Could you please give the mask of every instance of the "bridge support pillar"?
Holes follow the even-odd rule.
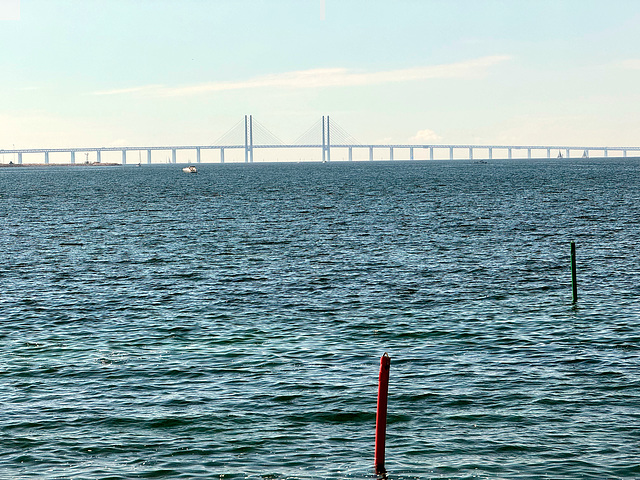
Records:
[[[512,159],[512,148],[508,148],[508,159]]]
[[[604,157],[607,158],[608,156],[608,149],[605,148],[604,151]]]
[[[390,147],[390,160],[392,161],[394,160],[393,147]]]
[[[224,156],[224,148],[220,148],[220,163],[225,163]]]
[[[22,156],[22,152],[18,152],[18,164],[22,164],[23,163]]]
[[[473,160],[473,148],[471,147],[469,147],[469,160]]]
[[[528,148],[527,151],[528,159],[531,159],[531,153],[532,149],[530,148]]]
[[[149,148],[147,151],[147,164],[151,164],[151,151]]]
[[[97,158],[96,162],[99,163],[101,163],[101,151],[99,150],[96,151]]]
[[[434,149],[431,145],[431,147],[429,147],[430,153],[430,160],[434,160]]]
[[[410,147],[410,160],[413,161],[414,159],[414,148],[412,147]]]
[[[566,158],[570,158],[570,150],[568,147],[566,150]]]
[[[546,149],[547,155],[547,159],[550,159],[551,155],[551,149],[549,148]]]
[[[126,163],[126,150],[122,150],[122,165],[125,165]]]
[[[75,164],[75,151],[71,151],[70,154],[70,162],[71,164]]]
[[[451,147],[449,148],[450,152],[450,160],[453,160],[453,149],[454,151],[453,147]]]
[[[173,164],[176,164],[177,160],[177,149],[173,148],[175,149],[172,149],[172,158],[171,160]]]
[[[49,164],[49,152],[47,152],[49,151],[45,152],[45,164]]]
[[[488,158],[491,159],[492,159],[492,154],[493,148],[491,147],[489,147],[488,152]]]
[[[201,149],[198,147],[196,150],[197,163],[201,163]]]
[[[627,156],[627,150],[623,150],[623,158],[626,158]]]
[[[348,150],[348,158],[351,163],[352,160],[352,147],[349,147]]]
[[[373,161],[373,147],[369,147],[369,161]]]

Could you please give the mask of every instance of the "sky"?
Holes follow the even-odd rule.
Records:
[[[634,0],[85,0],[0,0],[0,149],[96,146],[212,145],[248,113],[285,142],[292,142],[326,114],[361,143],[640,146],[640,2]]]

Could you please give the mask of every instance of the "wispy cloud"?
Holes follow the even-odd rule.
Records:
[[[618,63],[619,67],[626,69],[635,70],[640,70],[640,59],[628,59],[621,61]]]
[[[163,85],[149,85],[92,92],[93,95],[108,95],[139,94],[153,96],[189,96],[223,91],[265,88],[277,88],[300,89],[361,86],[448,78],[476,78],[485,74],[487,69],[495,65],[508,61],[511,57],[506,55],[495,55],[454,63],[375,72],[365,72],[339,68],[312,69],[260,76],[245,80],[221,82],[210,82],[174,87]]]
[[[20,20],[20,0],[0,0],[0,20]]]
[[[162,85],[158,84],[153,84],[155,85],[150,85],[108,90],[92,92],[92,95],[110,95],[133,94],[138,93],[149,94],[155,92],[159,92],[166,87]]]

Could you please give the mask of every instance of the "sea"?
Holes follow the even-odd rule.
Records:
[[[465,161],[201,164],[196,175],[182,172],[181,165],[13,167],[0,169],[0,479],[9,479],[567,479],[640,479],[640,158],[566,159]],[[386,352],[391,358],[384,476],[374,473],[374,439],[380,357]],[[577,303],[572,298],[570,242],[576,244]]]

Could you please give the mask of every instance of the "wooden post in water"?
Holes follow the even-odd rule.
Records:
[[[575,242],[571,240],[571,264],[572,286],[572,293],[573,291],[572,300],[573,304],[577,303],[578,298],[577,287],[576,263],[576,251]]]
[[[390,365],[390,356],[385,352],[380,361],[379,385],[378,392],[376,422],[375,445],[375,470],[377,474],[382,474],[386,472],[384,465],[385,461],[385,444],[386,430],[387,408],[388,389]]]

